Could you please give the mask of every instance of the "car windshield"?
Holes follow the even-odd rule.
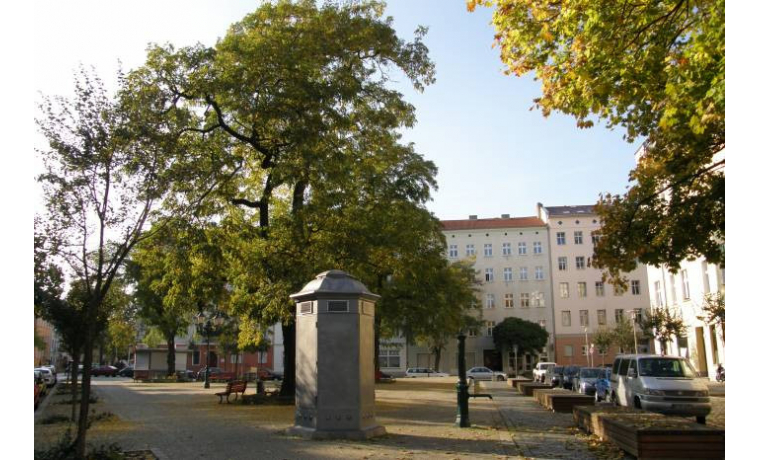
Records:
[[[580,377],[583,378],[599,378],[603,377],[604,373],[604,369],[594,368],[583,368],[580,372]]]
[[[673,358],[647,358],[639,360],[639,373],[641,376],[660,377],[687,378],[695,378],[696,374],[690,363],[683,359]]]
[[[555,366],[553,369],[553,373],[555,374],[559,374],[562,373],[563,369],[563,367],[561,366]]]
[[[579,368],[575,367],[568,367],[563,371],[564,375],[573,375],[577,373],[578,373]]]

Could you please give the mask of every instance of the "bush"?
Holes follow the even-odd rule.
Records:
[[[65,422],[69,422],[70,418],[67,416],[59,414],[55,414],[47,417],[41,420],[40,419],[40,424],[45,424],[45,425]]]
[[[71,433],[67,430],[59,441],[54,445],[48,449],[34,451],[34,460],[75,460],[77,459]],[[121,448],[114,443],[107,446],[103,445],[97,447],[88,449],[86,456],[86,460],[121,460],[125,458]]]

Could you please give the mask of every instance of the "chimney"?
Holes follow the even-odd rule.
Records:
[[[478,216],[476,215],[469,215],[469,220],[477,220]]]
[[[501,214],[501,218],[504,219],[508,219],[510,218],[510,214]]]

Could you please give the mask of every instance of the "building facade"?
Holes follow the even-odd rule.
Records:
[[[474,267],[478,272],[482,282],[478,289],[478,303],[472,306],[472,314],[485,321],[483,327],[468,331],[465,350],[467,367],[485,366],[495,370],[511,372],[523,372],[531,369],[538,360],[547,360],[553,358],[551,288],[547,225],[536,217],[524,217],[512,218],[508,214],[497,218],[478,219],[476,215],[464,220],[442,220],[442,230],[447,240],[447,256],[451,262],[469,258],[474,260]],[[527,355],[518,356],[496,349],[492,338],[493,328],[507,317],[515,317],[539,324],[550,333],[549,343],[539,356]],[[398,356],[398,363],[405,359],[409,367],[434,367],[434,354],[426,347],[412,344],[408,347],[402,347],[399,340],[397,346],[400,354],[405,352],[405,357]],[[439,370],[455,374],[457,369],[456,340],[452,339],[442,352]],[[387,353],[395,353],[387,347]]]
[[[613,328],[624,316],[631,320],[634,315],[643,315],[649,309],[649,290],[646,265],[640,265],[633,271],[627,274],[628,284],[625,290],[615,288],[611,285],[602,281],[602,271],[592,267],[595,237],[593,232],[601,227],[598,215],[594,214],[593,205],[546,207],[538,203],[538,216],[548,226],[549,238],[549,256],[551,260],[552,288],[554,311],[554,330],[556,349],[556,363],[564,365],[597,365],[611,363],[617,350],[607,350],[603,353],[596,347],[592,347],[594,333],[601,328]],[[650,344],[642,340],[639,344],[639,352],[645,353],[650,351]]]

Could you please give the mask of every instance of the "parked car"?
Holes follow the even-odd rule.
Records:
[[[601,367],[603,372],[602,376],[598,378],[595,385],[596,391],[596,401],[600,402],[609,400],[610,392],[610,382],[611,368],[605,367]]]
[[[49,369],[56,378],[56,382],[57,380],[57,371],[55,366],[51,364],[49,365],[44,365],[39,367],[44,368],[45,368]]]
[[[466,372],[467,379],[482,380],[492,381],[493,380],[504,381],[507,377],[506,373],[492,370],[486,367],[473,367]]]
[[[555,365],[553,366],[549,366],[545,374],[545,383],[551,384],[553,388],[554,387],[560,386],[560,381],[564,367],[565,366],[559,366]]]
[[[283,377],[282,374],[278,373],[266,368],[263,368],[258,371],[257,375],[260,380],[269,381],[281,381]]]
[[[46,368],[35,368],[34,370],[40,372],[41,376],[45,383],[47,387],[53,387],[56,383],[56,378],[50,370]]]
[[[43,377],[42,372],[35,369],[34,372],[34,376],[35,384],[38,388],[39,393],[42,397],[43,396],[47,393],[47,385]]]
[[[596,386],[597,379],[604,375],[604,369],[593,367],[583,367],[574,377],[572,385],[572,390],[579,393],[587,395],[596,395]]]
[[[218,367],[209,367],[209,381],[224,381],[233,380],[235,376],[234,372],[229,372],[225,371]],[[196,381],[201,381],[205,380],[206,367],[202,367],[198,372],[196,376]]]
[[[533,380],[544,383],[545,377],[546,372],[551,366],[555,366],[557,364],[553,362],[538,362],[533,370]]]
[[[91,376],[95,377],[97,376],[116,377],[118,373],[118,369],[116,367],[108,365],[96,367],[91,370]]]
[[[128,377],[133,378],[134,376],[134,368],[131,366],[127,366],[120,370],[117,375],[123,377]]]
[[[395,377],[392,376],[379,370],[376,370],[375,375],[375,381],[381,383],[391,383],[396,381]]]
[[[709,394],[706,384],[696,378],[697,374],[687,359],[681,357],[644,354],[636,355],[618,355],[614,361],[610,380],[611,388],[610,398],[613,404],[639,408],[659,413],[695,417],[697,422],[704,424],[711,409]]]
[[[580,370],[579,366],[570,365],[564,367],[561,375],[560,383],[560,387],[565,389],[572,390],[573,380]]]
[[[406,372],[406,377],[416,378],[417,377],[448,377],[449,375],[448,373],[438,372],[434,370],[427,368],[409,368]]]

